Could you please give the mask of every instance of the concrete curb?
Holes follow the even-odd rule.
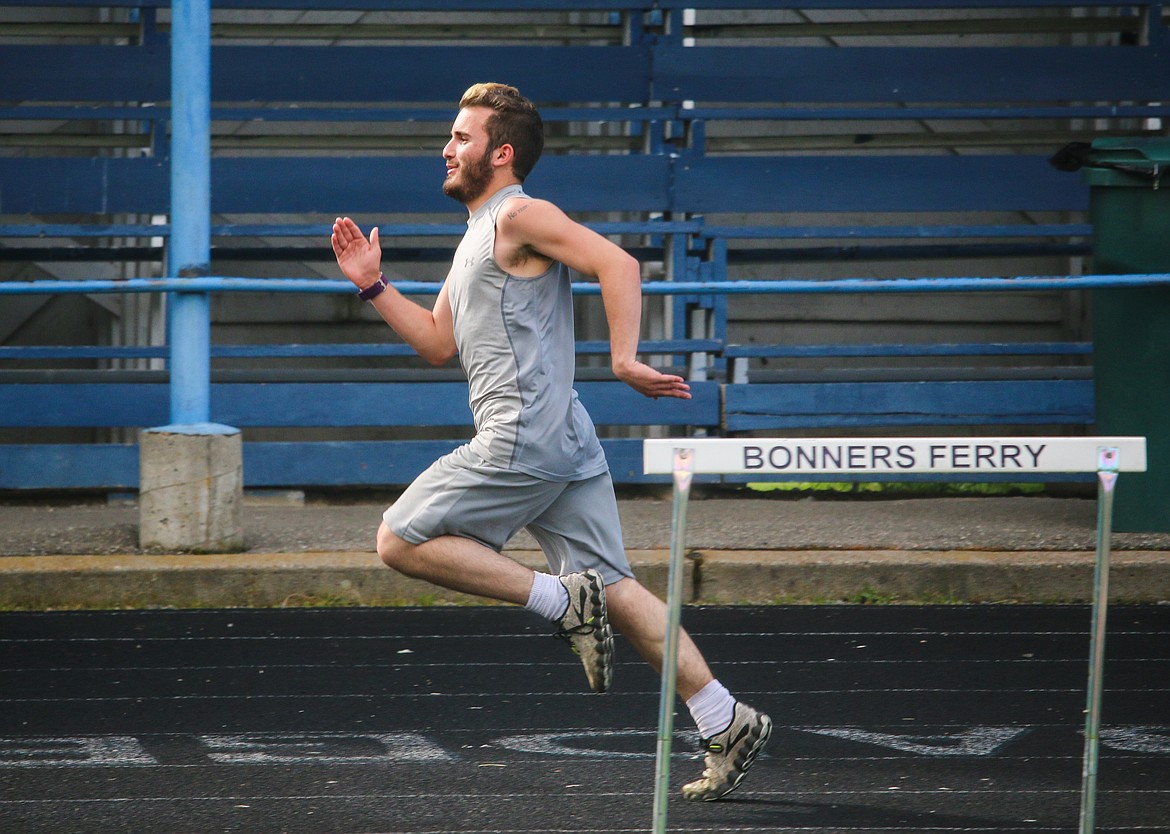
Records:
[[[947,602],[964,603],[1009,602],[1022,603],[1089,602],[1093,597],[1094,552],[870,551],[797,551],[776,553],[708,551],[700,553],[697,601],[711,604],[809,602]],[[1112,553],[1110,560],[1110,600],[1149,603],[1170,600],[1170,554],[1163,551]]]
[[[275,553],[81,556],[75,555],[8,557],[0,559],[0,609],[17,610],[147,608],[293,607],[327,605],[363,605],[492,604],[486,600],[450,591],[387,569],[373,552],[313,552],[287,554]],[[664,596],[669,564],[668,551],[629,551],[635,571],[652,590]],[[535,569],[548,569],[541,551],[507,551],[512,558]],[[685,587],[694,588],[694,562],[688,561],[684,578]]]
[[[372,551],[193,555],[20,556],[0,558],[0,609],[13,610],[144,608],[293,607],[328,605],[372,605],[484,604],[483,600],[447,591],[386,569]],[[861,551],[695,550],[688,555],[684,577],[685,603],[724,604],[923,602],[1087,602],[1092,598],[1093,552]],[[1162,551],[1127,551],[1110,556],[1110,599],[1115,601],[1152,603],[1170,600],[1170,553]],[[641,581],[661,597],[665,595],[670,554],[664,550],[630,550],[630,560]],[[507,554],[532,567],[543,568],[545,559],[539,551],[511,550]]]

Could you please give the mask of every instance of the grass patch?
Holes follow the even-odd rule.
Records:
[[[1042,483],[974,482],[968,483],[898,482],[751,482],[746,485],[747,490],[757,493],[774,493],[797,496],[886,497],[963,497],[1037,495],[1045,492],[1047,486]]]
[[[897,601],[897,596],[879,591],[868,585],[860,591],[847,599],[846,601],[852,604],[863,605],[887,605]]]

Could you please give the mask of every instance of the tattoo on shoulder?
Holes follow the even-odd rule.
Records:
[[[525,201],[518,207],[509,211],[508,214],[509,219],[514,219],[521,213],[528,209],[531,203]]]

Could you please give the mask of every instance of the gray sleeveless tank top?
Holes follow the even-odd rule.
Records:
[[[496,219],[503,203],[511,197],[527,197],[518,184],[501,189],[469,218],[467,231],[456,251],[447,284],[459,357],[469,381],[469,400],[477,431],[470,448],[493,464],[548,480],[560,481],[584,479],[607,471],[607,464],[592,422],[573,389],[575,351],[570,269],[555,261],[544,274],[533,278],[516,277],[503,270],[494,259]]]

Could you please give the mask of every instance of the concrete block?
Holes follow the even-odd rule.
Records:
[[[140,434],[139,538],[141,548],[188,552],[234,552],[244,549],[241,509],[243,502],[242,439],[238,429],[216,424],[168,425],[145,430]]]

